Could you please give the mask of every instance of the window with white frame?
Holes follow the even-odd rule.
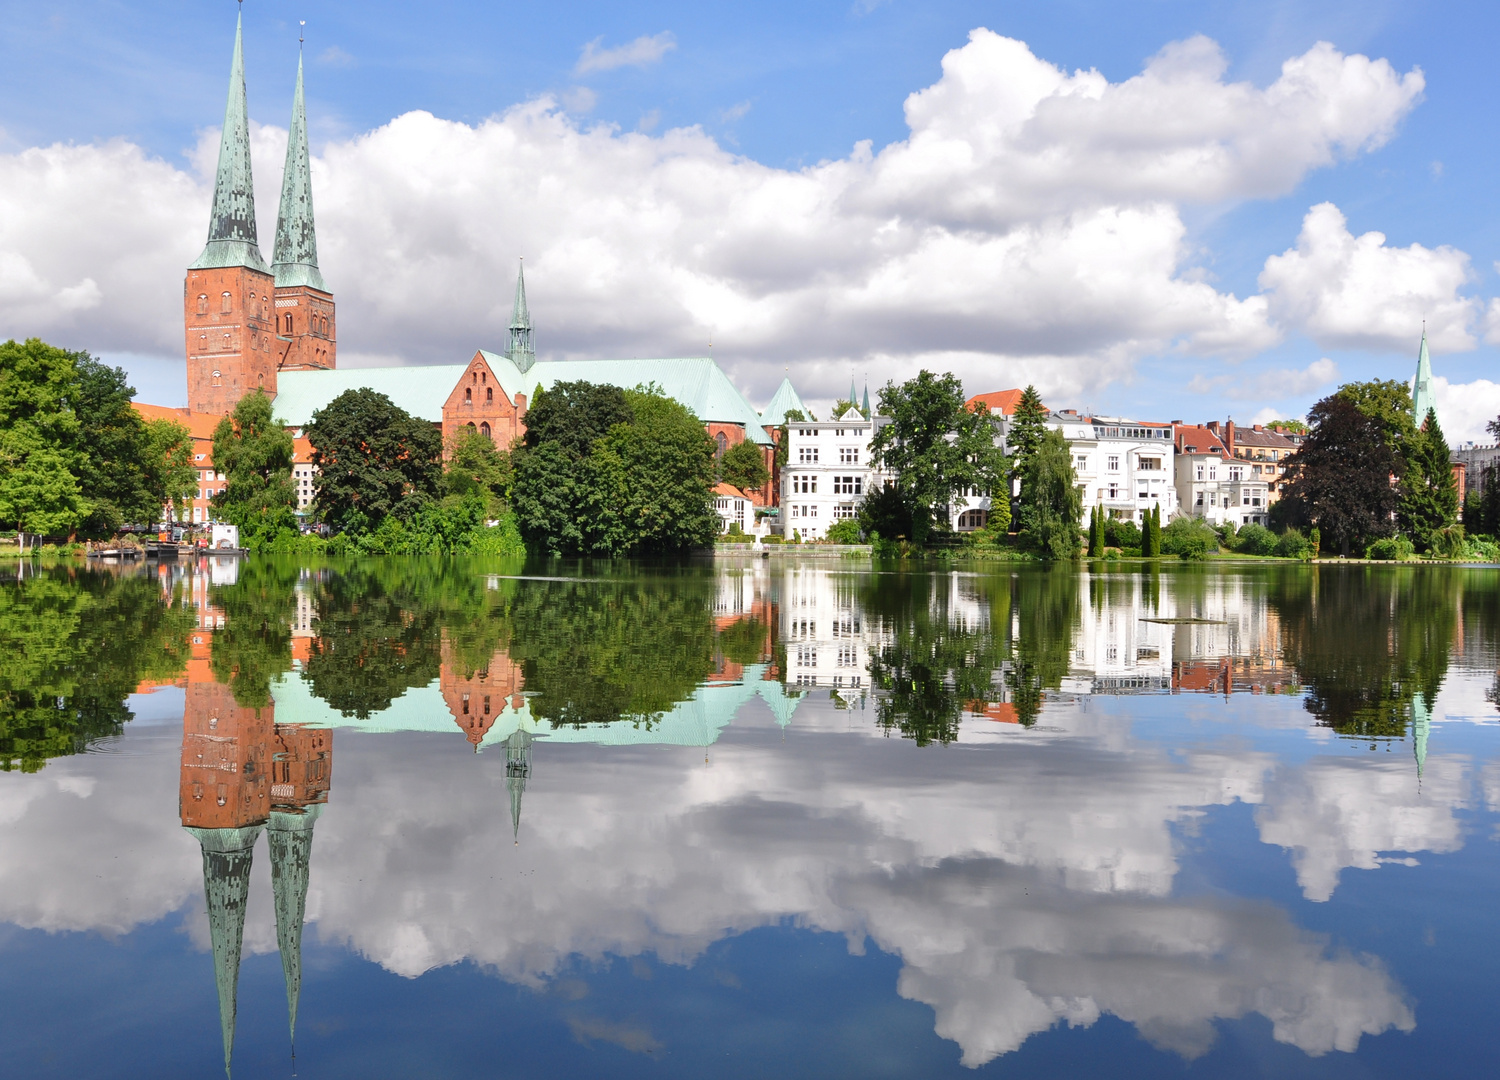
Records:
[[[1107,488],[1107,498],[1111,501],[1117,501],[1120,496],[1120,488],[1118,484],[1111,483]]]
[[[1138,468],[1143,471],[1160,471],[1162,468],[1162,459],[1159,457],[1147,457],[1143,456],[1137,458],[1138,464]]]
[[[813,667],[817,665],[817,650],[815,646],[798,646],[796,664],[800,667]]]
[[[815,446],[799,446],[799,463],[806,464],[819,462],[819,448]]]
[[[859,463],[860,457],[860,451],[858,447],[841,447],[839,452],[840,454],[839,462],[842,464],[855,464]]]
[[[835,475],[833,483],[833,494],[862,494],[862,476],[839,476]]]
[[[1228,478],[1229,482],[1238,482],[1242,481],[1244,469],[1240,467],[1232,467],[1228,469]]]
[[[856,645],[850,644],[838,646],[836,661],[836,667],[853,667],[858,665],[858,650]]]
[[[1076,471],[1086,471],[1087,467],[1087,455],[1074,456],[1074,466]]]
[[[1109,455],[1107,458],[1107,467],[1109,472],[1118,472],[1120,469],[1120,457],[1117,455]]]
[[[793,493],[802,494],[813,494],[817,493],[817,477],[815,476],[795,476],[793,480]]]
[[[839,504],[834,507],[833,516],[836,520],[842,520],[851,519],[857,516],[857,511],[854,505],[850,504]]]

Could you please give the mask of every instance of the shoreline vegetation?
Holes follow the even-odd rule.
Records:
[[[736,524],[722,534],[713,488],[723,481],[763,491],[771,480],[754,449],[721,450],[692,412],[651,384],[630,389],[578,381],[538,391],[527,412],[525,434],[504,448],[470,425],[449,437],[368,387],[347,391],[316,412],[305,429],[315,476],[303,499],[293,481],[293,436],[260,390],[247,394],[214,430],[211,461],[223,484],[210,501],[213,521],[236,526],[245,552],[342,556],[455,554],[610,558],[691,554],[750,539]],[[1265,514],[1271,525],[1220,523],[1182,513],[1165,522],[1159,505],[1138,522],[1093,508],[1086,521],[1071,447],[1030,385],[1003,423],[981,403],[971,409],[956,376],[923,371],[900,385],[889,381],[879,394],[880,425],[870,445],[871,466],[891,479],[869,486],[855,516],[837,521],[820,541],[761,536],[759,549],[867,548],[871,557],[1038,561],[1266,560],[1485,563],[1500,562],[1500,475],[1491,468],[1461,506],[1446,440],[1432,409],[1417,426],[1408,387],[1396,381],[1349,383],[1311,408],[1305,441],[1285,462],[1285,489]],[[142,420],[122,370],[34,339],[0,344],[0,525],[17,539],[0,545],[0,558],[82,554],[82,541],[124,542],[168,525],[199,534],[206,526],[182,521],[206,463],[194,461],[189,431],[171,422]],[[979,493],[990,504],[983,528],[955,532],[948,510]]]

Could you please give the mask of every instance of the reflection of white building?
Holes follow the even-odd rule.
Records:
[[[791,538],[794,532],[804,540],[824,538],[830,526],[838,521],[856,517],[860,502],[882,476],[870,464],[870,446],[875,428],[889,422],[882,418],[867,419],[858,409],[851,408],[841,417],[828,422],[790,422],[788,429],[787,463],[782,470],[780,519],[784,537]]]
[[[779,583],[780,639],[785,648],[786,662],[785,682],[797,686],[821,686],[862,692],[868,685],[868,670],[871,654],[883,641],[879,633],[867,625],[855,597],[856,577],[812,566],[788,566]]]

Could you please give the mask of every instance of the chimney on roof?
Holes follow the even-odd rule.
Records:
[[[1224,440],[1230,456],[1234,456],[1235,450],[1234,444],[1235,428],[1234,421],[1226,419]]]
[[[1174,427],[1179,426],[1184,424],[1184,421],[1180,420],[1173,420],[1170,422]]]
[[[1207,429],[1209,431],[1215,435],[1219,435],[1219,422],[1211,420],[1204,425]]]
[[[1253,430],[1257,432],[1264,432],[1264,427],[1260,424],[1253,424]]]

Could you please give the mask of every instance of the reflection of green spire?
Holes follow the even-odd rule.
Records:
[[[202,846],[205,891],[220,1012],[226,1075],[229,1071],[235,1033],[238,975],[241,957],[245,912],[254,846],[263,826],[256,825],[247,828],[187,829]]]
[[[1414,747],[1414,754],[1416,761],[1419,786],[1425,762],[1431,718],[1430,710],[1422,694],[1418,693],[1413,697],[1412,704]]]
[[[531,734],[523,729],[518,729],[506,739],[506,783],[510,798],[513,836],[517,843],[522,800],[530,770],[530,755],[533,738]]]
[[[271,814],[268,830],[277,936],[287,994],[290,1037],[294,1040],[301,981],[301,944],[310,867],[310,848],[313,837],[313,826],[322,809],[322,804],[314,804],[302,812],[275,811]]]

